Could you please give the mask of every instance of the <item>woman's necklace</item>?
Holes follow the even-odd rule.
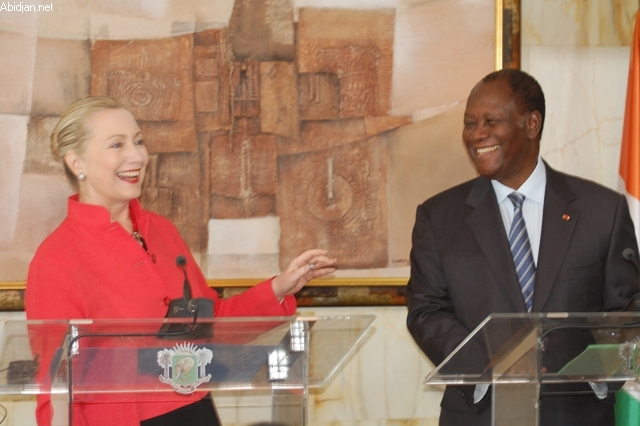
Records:
[[[138,225],[133,212],[131,206],[129,206],[129,211],[130,217],[132,224],[133,231],[131,235],[146,252],[149,253],[145,240],[139,232],[139,230]]]

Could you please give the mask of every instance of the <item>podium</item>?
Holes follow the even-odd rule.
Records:
[[[280,317],[199,319],[197,323],[184,319],[138,320],[6,321],[0,339],[0,394],[66,394],[69,402],[69,425],[73,423],[74,403],[131,403],[158,402],[170,404],[182,400],[191,393],[205,394],[210,391],[215,402],[217,391],[243,391],[268,393],[271,403],[270,417],[259,421],[297,426],[304,426],[307,422],[307,398],[310,389],[322,387],[335,374],[370,328],[376,318],[372,315],[325,317]]]
[[[539,402],[541,396],[595,394],[604,397],[616,391],[628,380],[640,380],[640,313],[626,312],[607,313],[569,313],[493,314],[487,317],[450,355],[425,378],[424,383],[430,385],[440,384],[453,385],[484,385],[491,398],[492,424],[496,426],[539,425]]]

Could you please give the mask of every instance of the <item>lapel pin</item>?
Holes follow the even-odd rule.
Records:
[[[570,215],[566,214],[563,214],[562,219],[565,221],[569,221],[570,219]]]

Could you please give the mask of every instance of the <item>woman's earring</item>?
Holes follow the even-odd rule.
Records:
[[[77,176],[78,181],[82,181],[86,179],[86,175],[82,172]]]

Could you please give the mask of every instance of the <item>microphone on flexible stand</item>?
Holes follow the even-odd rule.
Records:
[[[622,253],[623,258],[633,264],[636,270],[639,275],[639,289],[640,287],[640,267],[636,258],[636,255],[634,250],[630,248],[625,248]],[[623,310],[626,311],[640,311],[640,293],[635,293],[632,297],[627,304]]]
[[[200,327],[196,324],[198,317],[205,318],[212,318],[214,315],[213,300],[205,298],[192,298],[192,292],[186,269],[186,259],[182,254],[176,257],[176,265],[182,269],[184,277],[183,292],[183,297],[171,300],[165,318],[193,318],[192,324],[176,323],[164,323],[158,335],[160,337],[169,338],[175,336],[179,336],[188,333],[190,337],[196,338],[203,337],[209,337],[213,334],[211,327]]]
[[[640,272],[640,269],[637,262],[635,258],[635,254],[634,250],[630,248],[627,248],[623,250],[622,255],[624,259],[629,261],[635,266],[637,271]]]

